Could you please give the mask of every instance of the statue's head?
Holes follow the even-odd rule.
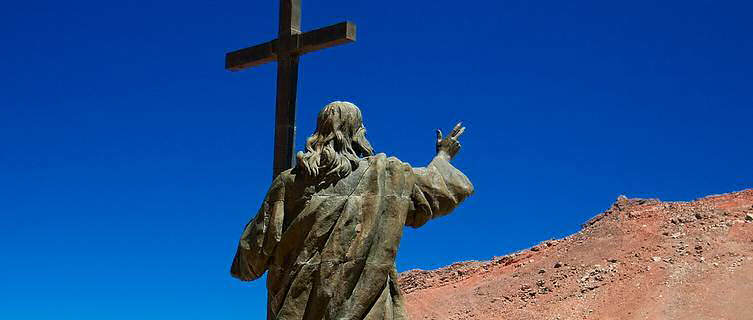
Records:
[[[358,167],[359,159],[373,154],[373,149],[365,136],[366,130],[363,124],[361,111],[357,106],[349,102],[335,101],[325,106],[320,112],[317,118],[317,124],[315,132],[306,140],[306,152],[298,152],[297,157],[298,166],[301,172],[313,177],[322,177],[335,176],[339,178],[345,177]]]

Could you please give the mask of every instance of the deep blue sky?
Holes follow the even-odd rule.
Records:
[[[426,1],[303,0],[303,28],[309,30],[349,19],[358,24],[358,42],[302,57],[298,121],[298,147],[313,129],[316,112],[329,101],[342,98],[361,106],[374,148],[420,166],[433,157],[434,128],[448,129],[460,119],[468,126],[456,164],[474,181],[477,192],[453,214],[404,235],[397,263],[399,270],[436,268],[459,260],[488,259],[577,231],[581,223],[609,206],[619,194],[679,201],[753,186],[753,33],[752,5],[747,1]],[[184,1],[10,1],[0,13],[0,227],[0,319],[263,319],[266,294],[264,282],[240,283],[227,273],[243,225],[255,214],[270,180],[275,64],[232,74],[223,70],[224,53],[276,37],[277,1],[188,2]]]

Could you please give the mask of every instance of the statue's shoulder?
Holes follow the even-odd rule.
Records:
[[[283,200],[285,192],[286,186],[292,186],[295,181],[297,172],[296,168],[292,168],[284,171],[279,174],[273,181],[268,191],[268,200],[270,201]]]
[[[400,167],[410,167],[409,163],[401,161],[399,158],[392,156],[388,156],[384,153],[378,153],[378,154],[364,158],[364,160],[368,162],[372,166],[376,164],[383,166]]]

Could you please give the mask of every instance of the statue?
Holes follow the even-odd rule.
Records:
[[[402,293],[398,287],[395,260],[404,225],[416,228],[425,224],[428,220],[448,214],[473,192],[473,186],[466,176],[451,165],[450,161],[460,150],[458,138],[466,129],[459,123],[446,138],[437,130],[436,155],[426,168],[416,168],[382,153],[374,155],[372,147],[366,138],[361,112],[353,103],[335,101],[325,106],[318,115],[316,131],[307,139],[305,152],[298,152],[296,167],[283,172],[275,178],[255,218],[246,225],[231,267],[231,275],[245,281],[255,280],[267,272],[268,303],[267,319],[335,319],[339,320],[372,319],[407,319]]]

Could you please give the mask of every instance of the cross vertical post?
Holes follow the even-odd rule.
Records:
[[[299,56],[292,53],[297,44],[293,44],[293,36],[300,34],[301,24],[301,0],[281,0],[280,4],[278,37],[279,41],[278,54],[277,91],[276,102],[274,143],[273,178],[283,171],[292,167],[295,147],[295,128]]]
[[[311,52],[341,44],[354,42],[356,37],[356,26],[350,22],[344,22],[307,32],[301,33],[301,0],[280,0],[278,39],[261,44],[227,53],[225,61],[225,69],[232,71],[237,71],[267,63],[276,60],[278,64],[277,71],[274,145],[273,178],[282,172],[292,167],[294,156],[296,103],[299,59],[301,55]]]

